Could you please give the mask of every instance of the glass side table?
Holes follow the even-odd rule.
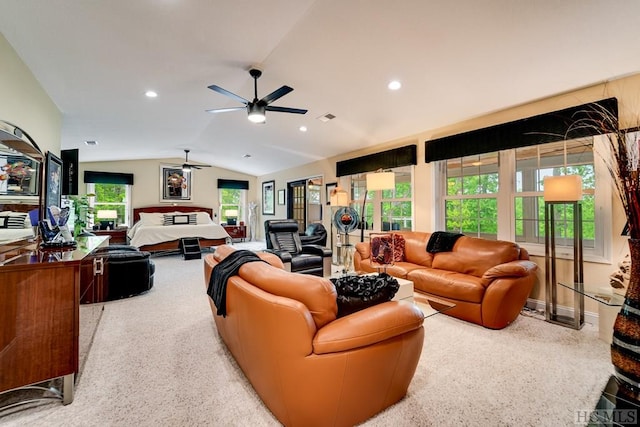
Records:
[[[580,293],[586,297],[598,302],[599,338],[611,345],[612,338],[613,324],[618,313],[624,302],[624,296],[613,293],[607,293],[579,292],[570,285],[559,283],[560,285],[573,291]]]
[[[577,290],[570,285],[564,284],[559,282],[560,285],[573,291],[581,294],[600,303],[608,306],[617,307],[621,307],[624,302],[624,296],[618,294],[612,293],[611,294],[605,293],[595,293]]]
[[[456,304],[446,300],[429,295],[425,295],[416,293],[414,296],[415,303],[419,303],[428,304],[432,310],[425,313],[423,310],[424,318],[426,319],[428,318],[444,312],[453,308],[457,305]]]

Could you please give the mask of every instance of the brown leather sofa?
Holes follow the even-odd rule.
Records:
[[[511,242],[489,240],[463,236],[456,241],[451,251],[435,253],[429,253],[426,249],[431,232],[395,232],[405,238],[404,259],[387,268],[387,273],[393,276],[410,280],[414,283],[414,290],[453,302],[456,306],[446,311],[446,314],[493,329],[502,329],[515,320],[524,306],[534,284],[537,265],[530,260],[526,250]],[[356,252],[354,256],[354,267],[357,272],[376,272],[379,266],[371,263],[370,246],[367,242],[356,244]]]
[[[270,263],[256,262],[245,263],[227,282],[226,299],[226,317],[216,315],[216,306],[209,300],[219,334],[261,399],[281,423],[287,426],[350,426],[362,422],[400,400],[406,393],[421,354],[424,336],[422,312],[412,303],[396,301],[386,302],[337,319],[336,290],[329,279],[285,271],[279,257],[269,253],[259,253],[260,257]],[[213,266],[236,249],[223,245],[204,257],[205,283],[208,285]]]

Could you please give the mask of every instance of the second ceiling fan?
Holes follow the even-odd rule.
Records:
[[[290,113],[299,114],[304,114],[309,110],[293,108],[272,106],[271,103],[292,91],[294,89],[285,85],[258,100],[257,89],[257,79],[262,75],[262,71],[253,68],[248,71],[254,80],[254,98],[252,102],[248,100],[216,85],[210,85],[208,88],[238,101],[245,105],[241,107],[235,107],[205,110],[211,113],[219,113],[246,109],[248,113],[248,119],[255,123],[265,123],[265,112],[269,111]]]

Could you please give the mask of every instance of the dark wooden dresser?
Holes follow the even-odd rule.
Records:
[[[99,279],[101,260],[96,260],[95,251],[98,247],[108,244],[108,237],[102,236],[78,237],[78,248],[71,250],[52,249],[42,250],[35,243],[16,252],[13,257],[6,254],[0,262],[0,393],[59,377],[63,377],[62,400],[64,404],[72,403],[75,377],[79,370],[79,338],[80,322],[79,305],[81,298],[81,288],[88,292],[94,282]]]

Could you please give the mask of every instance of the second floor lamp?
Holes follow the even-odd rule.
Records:
[[[367,197],[369,191],[386,190],[391,190],[395,189],[395,173],[391,171],[385,172],[381,170],[366,175],[366,189],[362,205],[361,220],[361,242],[364,242],[364,230],[366,226],[365,208]]]

